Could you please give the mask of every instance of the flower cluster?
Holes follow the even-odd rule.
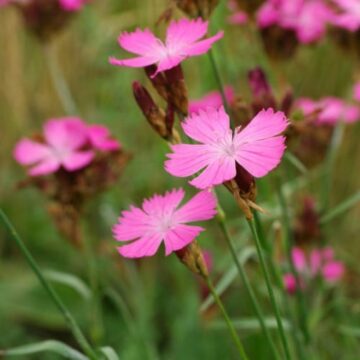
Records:
[[[325,248],[312,250],[308,257],[301,248],[296,247],[292,249],[292,260],[299,277],[299,285],[303,288],[308,287],[313,279],[320,277],[328,284],[333,284],[340,280],[344,274],[345,270],[343,263],[334,259],[334,252],[332,248],[328,247]],[[293,294],[297,289],[298,282],[292,273],[286,273],[284,276],[284,285],[289,294]]]
[[[188,57],[204,54],[209,50],[213,43],[223,37],[223,32],[201,41],[206,34],[209,23],[200,19],[192,20],[182,19],[178,21],[172,21],[167,29],[165,43],[157,38],[148,29],[142,30],[138,29],[132,33],[122,33],[119,38],[119,43],[122,48],[137,55],[136,58],[124,60],[110,58],[110,63],[117,66],[144,67],[154,87],[167,102],[167,113],[160,109],[152,99],[148,91],[138,83],[134,83],[134,91],[135,97],[144,114],[152,126],[163,138],[170,140],[172,152],[166,156],[165,170],[174,176],[183,177],[196,176],[189,184],[205,191],[200,194],[207,194],[211,187],[223,184],[228,186],[233,180],[238,185],[237,189],[230,186],[238,201],[242,202],[240,193],[249,192],[254,177],[263,177],[276,167],[280,162],[285,149],[285,138],[280,135],[287,127],[288,122],[283,112],[275,112],[271,109],[261,111],[245,125],[232,130],[229,116],[224,110],[220,93],[214,92],[199,101],[190,103],[190,107],[178,106],[171,96],[182,97],[184,92],[170,90],[179,79],[184,82],[183,77],[178,76],[180,63]],[[116,239],[120,241],[137,240],[132,243],[121,247],[119,251],[123,256],[136,257],[153,255],[163,239],[167,254],[184,247],[195,238],[196,233],[182,234],[168,238],[164,232],[163,214],[169,212],[168,201],[173,204],[173,192],[161,197],[156,196],[143,204],[150,203],[158,209],[154,215],[149,213],[149,206],[142,211],[133,208],[130,212],[124,212],[119,220],[119,224],[114,229]],[[169,111],[172,106],[181,116],[181,126],[184,132],[189,138],[198,142],[198,144],[181,144],[179,136],[175,142],[171,132],[174,120]],[[165,216],[167,229],[178,226],[172,215]],[[228,101],[233,102],[233,89],[229,87],[224,90]],[[202,218],[201,213],[201,201],[202,195],[197,206],[201,219],[208,219],[212,216]],[[175,197],[180,199],[171,208],[171,214],[184,194]],[[247,186],[243,186],[244,178],[249,179]],[[196,218],[187,218],[187,221],[196,221]],[[130,231],[130,225],[138,230]],[[139,222],[135,222],[135,217],[139,217]],[[247,216],[252,216],[248,209]],[[189,112],[189,116],[182,119]]]

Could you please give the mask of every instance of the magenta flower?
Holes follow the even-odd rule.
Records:
[[[85,4],[88,0],[59,0],[60,5],[62,8],[63,9],[67,11],[78,11],[82,9]]]
[[[360,82],[359,82],[355,84],[353,88],[353,96],[354,100],[359,101],[360,103]]]
[[[344,274],[345,268],[342,262],[334,260],[334,253],[332,248],[328,247],[321,249],[316,249],[311,252],[309,257],[307,257],[302,249],[296,247],[292,249],[292,260],[299,275],[300,284],[302,288],[312,279],[319,276],[323,278],[326,283],[333,284],[339,281]],[[289,293],[293,294],[296,290],[296,281],[293,275],[289,273],[286,273],[283,278],[285,287]]]
[[[257,14],[257,23],[260,28],[266,28],[275,25],[281,28],[295,31],[298,41],[305,44],[314,42],[320,40],[325,33],[327,24],[334,14],[327,5],[321,0],[294,0],[290,1],[286,0],[267,0],[259,10]]]
[[[88,165],[93,159],[95,155],[95,150],[108,151],[118,150],[121,146],[117,141],[110,138],[108,129],[100,125],[95,125],[87,126],[81,119],[73,117],[65,117],[67,118],[51,119],[45,123],[43,131],[43,142],[25,138],[19,141],[14,150],[14,158],[22,165],[30,166],[29,175],[34,176],[46,175],[57,171],[62,167],[68,171],[73,171],[78,170]]]
[[[288,123],[285,115],[281,112],[274,113],[273,109],[263,110],[257,114],[245,128],[238,127],[232,132],[229,118],[222,107],[218,109],[210,108],[204,111],[200,110],[198,114],[192,114],[181,124],[185,134],[201,144],[179,144],[170,146],[173,152],[167,155],[169,159],[165,163],[165,168],[171,175],[182,177],[191,176],[204,169],[202,173],[189,182],[197,188],[204,189],[214,185],[218,185],[235,177],[237,163],[255,177],[262,177],[272,170],[279,164],[285,149],[285,138],[278,135],[287,128]]]
[[[111,138],[109,129],[102,125],[95,124],[87,127],[87,135],[90,142],[92,146],[96,149],[104,151],[115,151],[120,149],[120,143],[116,140]]]
[[[212,44],[223,36],[223,31],[218,32],[215,36],[203,40],[199,40],[206,35],[208,28],[208,22],[199,18],[195,20],[182,19],[178,21],[172,21],[167,30],[165,43],[158,38],[148,29],[143,30],[139,29],[131,33],[123,32],[118,39],[119,45],[126,50],[139,56],[131,59],[120,60],[110,57],[110,63],[117,66],[140,67],[145,67],[150,65],[157,64],[157,69],[153,76],[160,72],[174,68],[187,58],[193,56],[201,55],[205,53],[211,48]]]
[[[216,212],[216,200],[213,194],[208,191],[202,191],[197,194],[183,206],[179,207],[180,202],[182,201],[185,193],[183,189],[175,189],[162,195],[156,195],[143,201],[142,208],[131,206],[130,210],[122,212],[117,224],[113,228],[114,238],[119,241],[133,241],[128,244],[122,246],[118,248],[119,253],[124,257],[133,258],[138,258],[146,256],[151,256],[155,254],[162,242],[164,242],[166,255],[183,248],[194,240],[205,228],[186,224],[198,221],[209,220],[215,216]]]
[[[343,100],[338,98],[332,97],[326,97],[317,101],[307,98],[302,98],[298,99],[295,105],[295,108],[300,109],[304,114],[306,116],[310,115],[316,112],[318,112],[316,123],[320,125],[323,124],[333,125],[340,121],[344,121],[346,123],[352,123],[358,121],[360,118],[360,111],[358,106],[346,104]]]
[[[81,10],[85,4],[86,2],[87,4],[88,0],[58,0],[61,8],[66,11],[73,12]],[[26,4],[31,2],[31,0],[0,0],[0,7],[5,6],[11,4],[17,4],[22,5],[22,4],[26,5]]]
[[[209,107],[215,108],[219,108],[223,105],[222,97],[219,91],[212,91],[200,99],[190,101],[189,106],[189,113],[198,112],[199,110],[203,110]],[[235,97],[234,90],[231,86],[225,86],[224,89],[225,96],[228,103],[232,103],[233,102]]]
[[[331,0],[340,8],[340,13],[334,14],[331,20],[332,24],[338,27],[354,32],[360,29],[360,2],[357,0]]]

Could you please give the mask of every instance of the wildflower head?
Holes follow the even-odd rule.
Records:
[[[182,19],[177,21],[172,21],[167,29],[165,43],[156,37],[149,29],[142,30],[138,29],[131,33],[124,32],[120,35],[118,40],[121,47],[126,50],[137,55],[137,57],[131,59],[119,60],[114,58],[110,58],[110,63],[117,66],[140,67],[146,67],[152,65],[157,65],[156,71],[151,76],[155,76],[159,73],[174,68],[187,58],[204,54],[211,48],[212,44],[218,40],[223,36],[223,32],[218,32],[215,36],[200,40],[206,35],[208,28],[208,22],[199,18],[195,20]]]
[[[145,199],[141,208],[131,206],[129,210],[122,212],[117,224],[113,227],[113,231],[115,239],[122,242],[131,242],[118,248],[119,253],[124,257],[133,258],[137,258],[154,255],[162,243],[164,243],[166,255],[181,250],[191,243],[205,229],[201,227],[187,224],[194,222],[208,220],[214,217],[216,213],[216,200],[213,194],[208,191],[201,191],[185,204],[180,206],[185,194],[182,189],[175,189],[162,195],[155,195],[149,199]]]
[[[292,260],[299,277],[300,285],[304,289],[310,286],[312,280],[319,277],[323,279],[327,284],[332,285],[339,281],[343,277],[345,270],[343,263],[334,259],[334,250],[330,247],[312,250],[308,255],[300,248],[296,247],[292,249]],[[284,277],[284,283],[285,287],[290,294],[294,293],[297,288],[297,282],[293,275],[287,272]]]
[[[30,30],[41,40],[47,40],[55,33],[62,29],[70,19],[72,14],[82,9],[84,5],[89,1],[87,0],[2,0],[0,3],[0,7],[6,5],[16,5],[23,17],[26,26]]]
[[[24,138],[17,143],[14,150],[14,156],[17,162],[27,167],[30,177],[21,183],[21,186],[35,186],[49,199],[48,210],[60,232],[75,245],[80,245],[82,241],[79,225],[83,208],[88,199],[104,190],[114,183],[121,174],[129,158],[128,154],[123,151],[119,142],[112,138],[108,129],[102,125],[88,125],[79,118],[67,117],[68,118],[51,119],[45,123],[43,133],[31,138]]]
[[[198,188],[203,189],[234,179],[236,175],[236,163],[242,167],[255,178],[264,176],[279,164],[285,149],[285,138],[279,134],[286,129],[288,123],[283,113],[274,111],[270,109],[259,112],[245,128],[238,127],[233,132],[230,127],[230,120],[223,107],[218,109],[208,108],[190,116],[182,123],[182,127],[187,136],[199,143],[197,144],[183,144],[171,145],[172,153],[168,154],[168,159],[165,163],[165,168],[171,175],[182,177],[192,176],[203,170],[201,174],[197,176],[189,183]]]

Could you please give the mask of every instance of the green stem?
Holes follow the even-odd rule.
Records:
[[[67,115],[74,115],[78,113],[76,105],[62,71],[60,67],[53,48],[49,45],[44,45],[44,52],[46,61],[54,88],[57,94],[63,108]]]
[[[306,344],[310,343],[310,336],[308,328],[307,314],[304,296],[301,290],[299,275],[295,267],[292,257],[293,235],[288,214],[288,210],[286,204],[285,198],[280,184],[278,184],[277,188],[279,200],[282,211],[283,220],[285,228],[286,234],[286,239],[285,243],[288,260],[290,265],[290,269],[296,281],[296,293],[298,313],[298,319],[304,338]]]
[[[17,245],[25,257],[30,266],[36,275],[41,284],[49,295],[60,312],[61,312],[73,335],[82,349],[87,355],[90,359],[95,360],[99,359],[94,350],[89,343],[76,322],[58,295],[52,287],[47,281],[43,275],[38,265],[34,259],[12,224],[1,208],[0,210],[0,216],[6,228],[9,232],[15,241]]]
[[[244,269],[242,264],[239,260],[237,255],[228,230],[225,222],[223,217],[219,216],[218,218],[218,222],[228,246],[242,281],[249,295],[252,304],[259,321],[262,330],[269,344],[275,359],[280,359],[279,354],[273,342],[268,329],[265,323],[263,314],[261,309],[246,273],[245,269]],[[219,214],[222,210],[220,207]]]
[[[217,294],[215,289],[209,277],[206,277],[205,280],[210,291],[215,301],[220,309],[226,323],[231,334],[233,340],[238,350],[239,354],[242,359],[247,360],[249,359],[246,354],[243,346],[241,341],[231,320],[228,315],[226,310],[221,300]]]
[[[291,359],[290,351],[289,347],[282,322],[279,308],[276,301],[275,296],[273,291],[270,277],[265,260],[261,246],[261,242],[259,238],[257,230],[255,225],[254,220],[247,220],[248,223],[254,238],[257,251],[260,263],[265,280],[270,299],[275,312],[276,319],[281,340],[283,345],[286,359]]]
[[[220,74],[220,72],[217,66],[213,51],[211,48],[208,52],[209,59],[212,67],[213,72],[215,76],[216,80],[221,96],[223,104],[227,112],[229,112],[229,105],[226,98],[224,87]]]
[[[92,338],[95,343],[101,343],[102,338],[104,334],[103,321],[101,304],[101,300],[99,290],[99,283],[97,267],[97,261],[96,257],[94,253],[93,244],[91,236],[88,235],[83,238],[84,251],[84,255],[86,259],[88,269],[88,278],[92,292],[91,307],[91,311],[90,313],[92,326],[91,331]],[[89,231],[85,231],[85,234],[89,234]]]

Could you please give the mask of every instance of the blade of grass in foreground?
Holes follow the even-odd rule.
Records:
[[[97,360],[100,358],[87,340],[77,323],[60,298],[50,284],[46,279],[37,263],[27,248],[25,244],[4,212],[0,208],[0,217],[6,228],[9,232],[24,256],[37,277],[39,281],[46,291],[58,309],[62,314],[72,333],[74,337],[77,341],[79,345],[88,357],[93,360]]]

